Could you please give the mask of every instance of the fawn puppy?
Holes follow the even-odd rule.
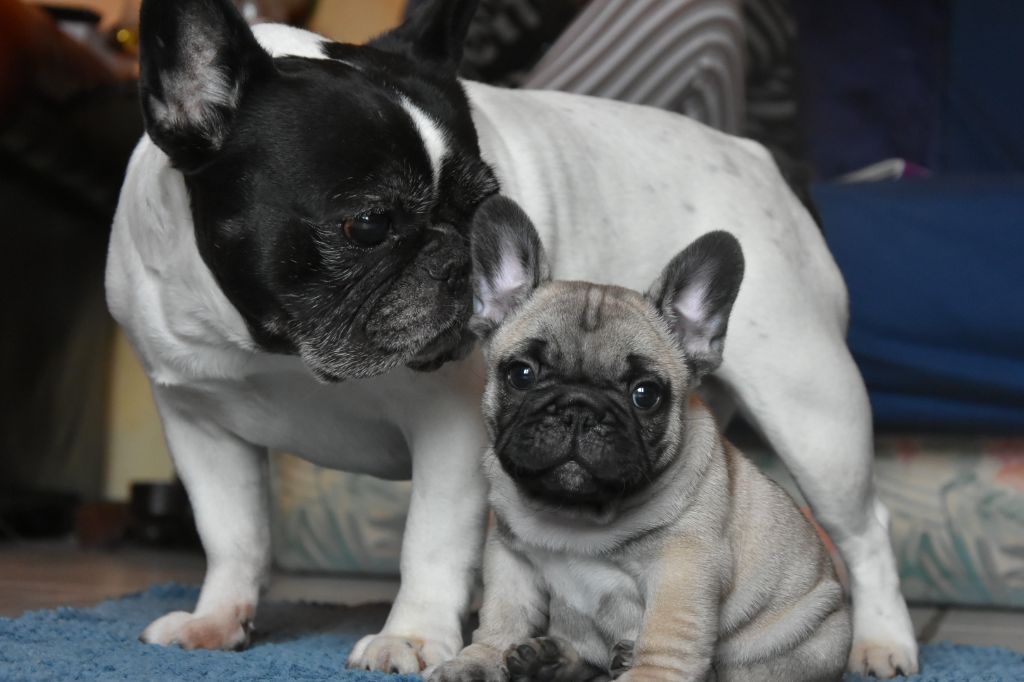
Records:
[[[581,682],[587,680],[692,680],[793,682],[840,679],[851,647],[851,616],[822,542],[791,498],[724,439],[709,411],[694,392],[702,377],[720,364],[730,311],[743,279],[744,261],[738,240],[726,232],[705,233],[672,259],[646,295],[620,287],[548,279],[542,245],[528,218],[513,202],[498,196],[485,202],[475,221],[472,246],[476,300],[472,327],[483,341],[488,373],[483,412],[491,443],[483,461],[496,522],[486,545],[484,564],[485,596],[473,643],[431,675],[434,682],[513,680]]]

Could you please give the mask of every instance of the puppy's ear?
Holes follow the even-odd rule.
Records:
[[[548,267],[540,238],[528,216],[514,201],[495,194],[481,204],[474,217],[471,236],[474,300],[474,314],[470,322],[470,329],[480,338],[486,340],[509,314],[525,302],[539,284],[549,279]]]
[[[424,59],[454,72],[461,62],[464,42],[472,19],[477,9],[478,0],[426,0],[404,24],[372,41],[370,45],[380,49],[405,55],[415,59]]]
[[[674,257],[648,292],[647,296],[669,322],[687,358],[691,361],[698,379],[717,368],[722,362],[724,342],[729,316],[741,284],[744,272],[744,257],[738,240],[728,232],[717,231],[703,235]]]
[[[176,167],[184,171],[198,167],[220,148],[230,131],[239,102],[247,85],[254,79],[272,70],[272,58],[259,45],[247,24],[229,0],[144,0],[140,16],[140,96],[148,136],[169,156]]]

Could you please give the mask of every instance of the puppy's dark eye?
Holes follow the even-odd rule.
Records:
[[[658,406],[661,402],[662,390],[657,383],[649,381],[639,383],[633,387],[631,395],[632,401],[634,405],[637,409],[646,411],[651,410]]]
[[[372,247],[381,244],[387,237],[391,230],[392,220],[391,214],[386,212],[376,212],[374,213],[366,213],[346,219],[343,225],[343,230],[347,238],[356,245],[364,247]]]
[[[523,362],[517,362],[510,365],[507,371],[507,380],[512,387],[518,390],[526,390],[532,387],[536,382],[536,373],[532,367],[528,364]]]

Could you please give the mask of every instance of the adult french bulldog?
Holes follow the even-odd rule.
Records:
[[[862,381],[845,345],[846,290],[821,235],[761,147],[662,111],[553,92],[508,91],[457,80],[456,69],[474,1],[433,0],[404,25],[365,46],[342,45],[284,25],[247,26],[228,0],[144,0],[140,28],[140,91],[147,132],[130,162],[113,228],[107,275],[108,303],[148,372],[170,450],[192,503],[209,564],[195,611],[167,614],[144,630],[144,641],[224,650],[245,644],[269,562],[267,449],[291,451],[323,465],[390,478],[412,477],[413,491],[403,547],[401,591],[382,631],[359,642],[349,659],[352,666],[409,673],[452,657],[462,647],[460,620],[467,609],[484,535],[486,486],[478,465],[486,437],[479,415],[482,370],[464,329],[472,310],[467,232],[475,207],[500,187],[535,219],[557,276],[642,286],[666,253],[715,228],[736,234],[748,255],[747,285],[735,304],[729,353],[707,387],[746,414],[784,459],[842,552],[851,574],[856,623],[851,668],[889,675],[916,670],[916,648],[888,540],[886,512],[873,492],[871,413]]]
[[[701,378],[721,363],[728,319],[743,278],[744,260],[738,241],[726,232],[705,233],[671,260],[646,296],[622,287],[547,279],[542,246],[527,216],[510,200],[494,196],[481,206],[473,233],[474,282],[479,304],[471,324],[483,340],[487,382],[482,409],[491,445],[483,459],[496,521],[484,549],[484,599],[472,645],[433,673],[432,682],[605,682],[610,679],[739,682],[825,682],[841,678],[852,638],[849,609],[825,548],[792,499],[722,438],[711,414],[694,392]]]

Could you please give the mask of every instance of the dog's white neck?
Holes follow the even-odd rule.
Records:
[[[133,152],[122,191],[122,200],[115,215],[109,258],[115,266],[107,268],[108,307],[131,336],[155,381],[173,385],[197,378],[232,376],[256,347],[241,315],[225,296],[198,251],[188,193],[182,174],[171,166],[168,157],[145,135]]]

